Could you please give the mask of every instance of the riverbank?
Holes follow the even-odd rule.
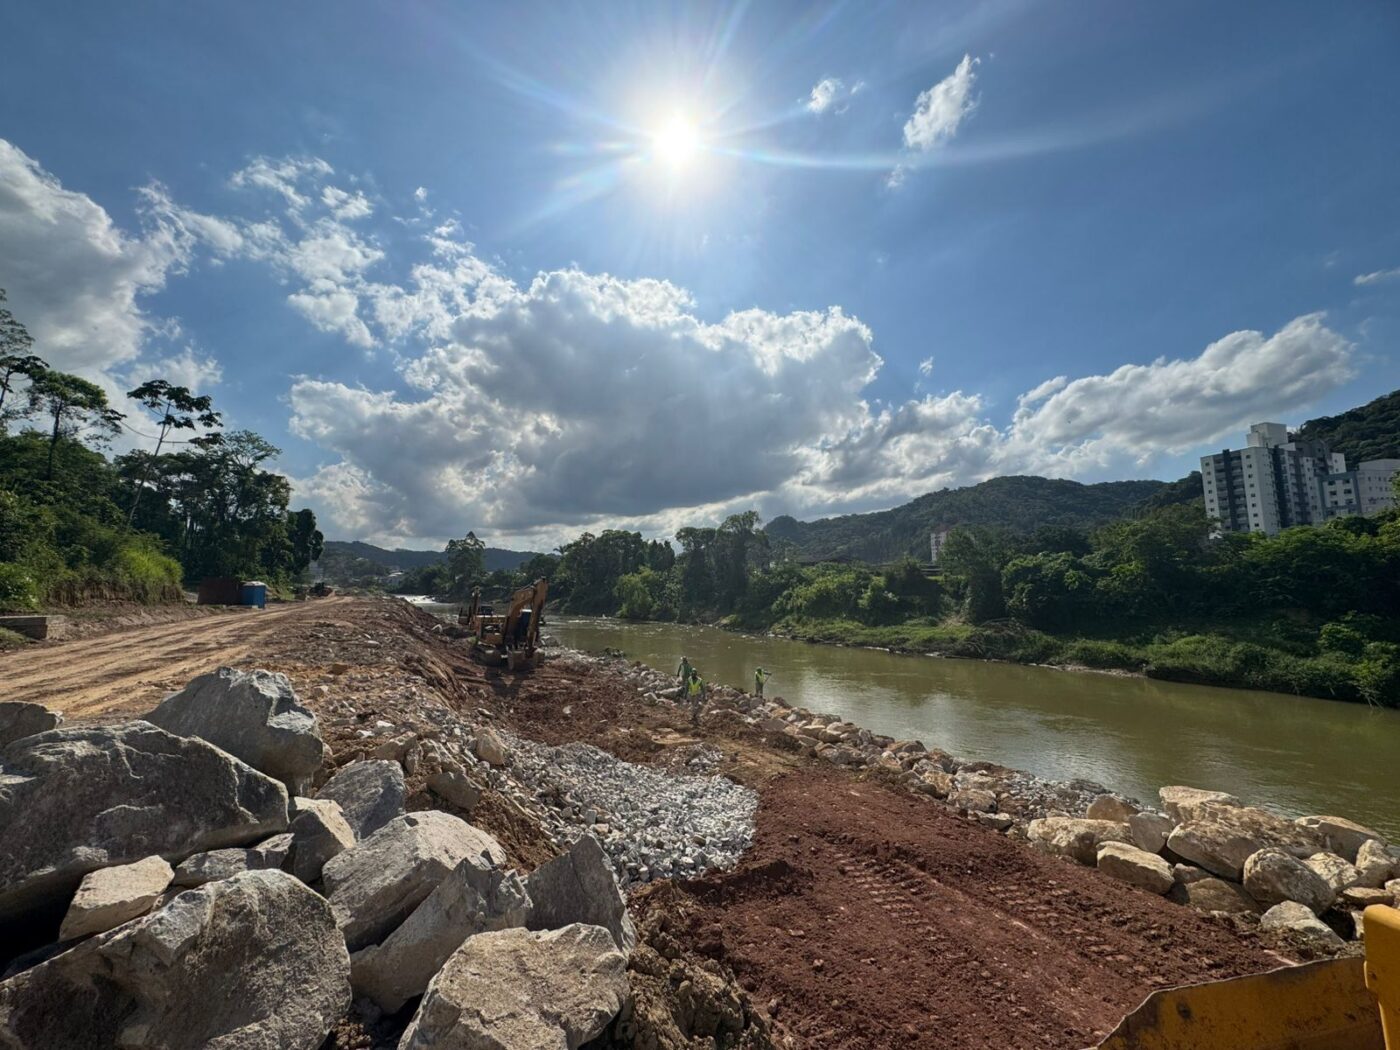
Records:
[[[1281,693],[1348,702],[1400,706],[1400,691],[1383,690],[1378,700],[1369,700],[1363,683],[1364,661],[1341,653],[1304,655],[1215,633],[1163,632],[1153,641],[1051,635],[1007,621],[977,626],[953,621],[875,626],[840,620],[821,621],[780,621],[769,630],[780,636],[813,643],[869,646],[907,654],[998,660],[1024,664],[1118,671],[1169,681]],[[715,626],[730,627],[723,620]]]
[[[403,771],[409,811],[435,809],[463,816],[498,840],[512,867],[531,872],[584,831],[597,836],[615,860],[648,850],[656,862],[632,878],[639,942],[628,970],[635,1005],[609,1029],[604,1047],[683,1046],[698,1038],[743,1047],[898,1047],[1085,1046],[1157,986],[1269,969],[1297,947],[1246,922],[1222,921],[1027,845],[1015,831],[1059,805],[1077,809],[1090,793],[1034,795],[1042,782],[980,763],[956,763],[970,790],[1006,776],[1007,798],[993,810],[964,811],[906,782],[955,760],[907,743],[890,769],[876,735],[837,727],[835,744],[759,724],[750,699],[726,689],[696,727],[654,687],[666,677],[619,660],[558,653],[530,675],[505,675],[471,664],[450,627],[393,600],[333,599],[243,621],[221,621],[231,631],[265,622],[249,653],[236,633],[193,637],[175,651],[210,667],[231,659],[284,672],[317,717],[336,768],[364,760],[395,762]],[[672,788],[650,801],[678,806],[716,775],[757,794],[750,846],[735,862],[723,846],[728,830],[707,831],[707,842],[655,842],[645,812],[581,793],[580,777],[603,784],[650,784],[660,774]],[[158,697],[135,687],[153,675],[139,660],[145,630],[109,636],[107,654],[130,657],[129,676],[117,665],[87,689],[86,717],[110,722],[146,713]],[[354,1007],[327,1048],[392,1046],[407,1017],[370,1015]],[[48,673],[48,702],[63,707],[65,651],[59,646],[20,653],[35,684]],[[587,748],[556,778],[550,748]],[[837,763],[827,756],[866,752],[867,741],[876,757],[864,766]],[[446,753],[466,777],[439,779]],[[601,779],[588,771],[595,760],[608,764]]]

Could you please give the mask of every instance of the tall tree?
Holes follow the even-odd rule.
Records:
[[[455,598],[465,597],[474,583],[481,580],[485,575],[484,543],[469,531],[465,538],[449,540],[446,548],[447,564],[450,581],[449,596]]]
[[[74,436],[84,429],[96,430],[101,436],[119,432],[124,415],[109,406],[105,392],[99,386],[77,376],[52,370],[45,370],[33,378],[30,389],[31,402],[52,419],[46,480],[53,480],[56,448],[61,437]]]
[[[222,426],[220,414],[212,410],[212,401],[208,395],[195,396],[186,387],[173,385],[162,379],[148,381],[126,394],[151,413],[158,427],[155,449],[150,457],[143,457],[144,463],[143,470],[137,483],[127,521],[129,527],[134,519],[140,500],[149,480],[151,469],[172,430],[204,428],[207,432]]]
[[[10,397],[20,378],[28,378],[31,382],[48,368],[46,363],[39,357],[30,353],[34,341],[23,324],[16,319],[10,310],[0,305],[0,434],[5,432],[10,419],[24,413],[16,407],[16,401]],[[0,304],[6,301],[5,289],[0,289]],[[5,408],[8,400],[11,407]]]
[[[289,567],[294,575],[299,575],[320,558],[324,548],[324,537],[317,527],[315,515],[310,509],[305,508],[288,514]]]

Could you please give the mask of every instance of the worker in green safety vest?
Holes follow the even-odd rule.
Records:
[[[761,667],[755,670],[754,678],[756,695],[761,699],[764,695],[764,690],[765,684],[771,674]]]
[[[692,666],[686,656],[682,656],[680,664],[677,672],[677,676],[680,684],[683,688],[687,686],[692,670]]]

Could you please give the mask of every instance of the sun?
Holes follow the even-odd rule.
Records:
[[[702,149],[703,144],[697,127],[684,113],[676,112],[652,134],[652,153],[654,157],[674,170],[679,170],[690,166]]]

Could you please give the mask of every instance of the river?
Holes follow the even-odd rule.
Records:
[[[914,738],[963,758],[984,759],[1056,779],[1087,778],[1139,799],[1155,801],[1159,785],[1184,784],[1220,790],[1291,815],[1336,814],[1359,820],[1400,841],[1400,711],[1289,695],[1172,683],[1141,678],[968,660],[899,655],[876,650],[835,647],[682,625],[552,616],[545,630],[563,645],[587,651],[613,647],[653,667],[673,672],[684,653],[708,679],[750,689],[756,665],[772,671],[768,693],[809,709],[831,713],[894,738]]]

